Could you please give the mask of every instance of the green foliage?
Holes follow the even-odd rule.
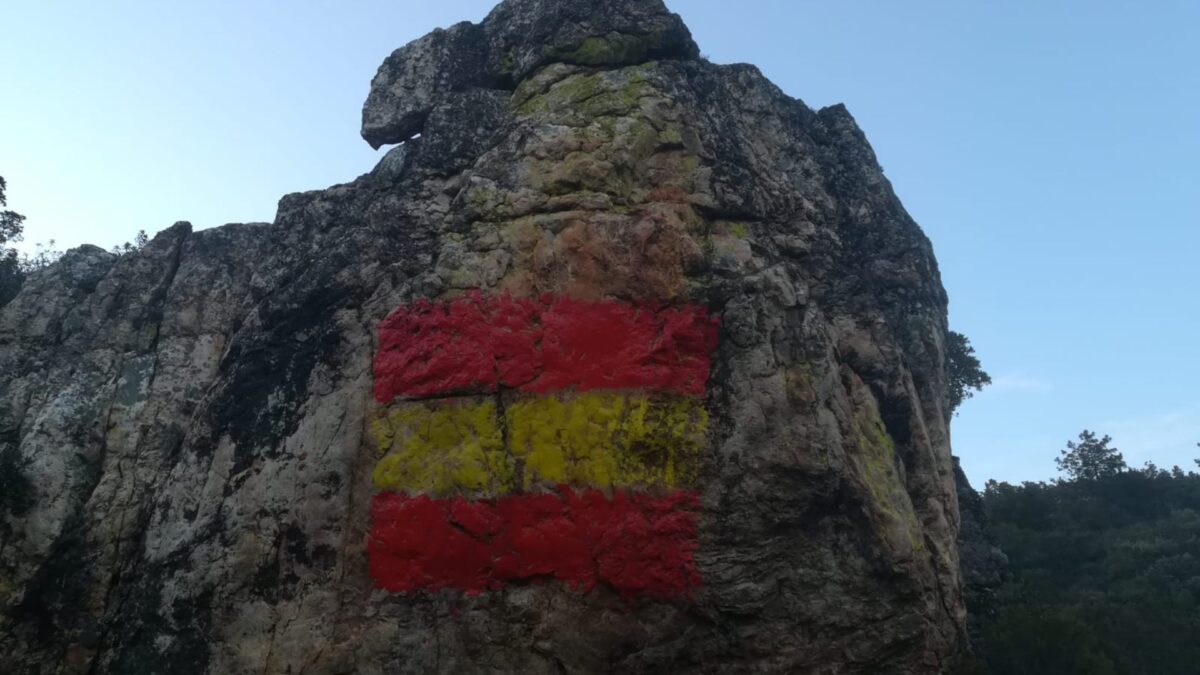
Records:
[[[127,241],[120,245],[114,246],[110,251],[117,255],[122,255],[135,252],[140,250],[148,243],[149,239],[144,230],[139,230],[136,235],[132,244]]]
[[[19,291],[24,279],[21,261],[15,249],[8,247],[8,243],[20,241],[23,233],[24,216],[2,207],[7,207],[6,180],[0,175],[0,210],[0,236],[0,307],[4,306]]]
[[[29,273],[47,266],[59,258],[63,253],[53,249],[54,240],[45,245],[37,243],[37,251],[33,256],[21,255],[6,244],[21,241],[23,237],[25,217],[11,210],[2,210],[0,214],[0,308],[8,303],[19,291]],[[0,207],[7,207],[6,181],[0,176]]]
[[[992,382],[991,378],[983,369],[968,338],[960,333],[949,331],[946,338],[945,349],[948,407],[951,412],[956,411],[963,402]]]
[[[23,283],[24,275],[20,266],[20,261],[15,250],[9,249],[0,249],[0,307],[4,307],[16,294]]]
[[[23,223],[26,217],[7,209],[0,212],[0,246],[12,241],[19,241],[23,232]],[[5,179],[0,175],[0,207],[7,207],[6,183]]]
[[[1108,445],[1112,439],[1108,436],[1098,439],[1094,433],[1088,430],[1080,432],[1078,443],[1068,440],[1067,448],[1060,451],[1060,457],[1054,460],[1060,471],[1068,474],[1071,480],[1096,480],[1118,474],[1128,468],[1120,451]]]
[[[1089,625],[1069,610],[1036,608],[1018,606],[1007,610],[985,629],[984,638],[989,643],[990,672],[996,675],[1114,675],[1119,672],[1114,663],[1104,652],[1104,645]]]
[[[1200,475],[1179,469],[1161,470],[1151,464],[1146,469],[1100,473],[1091,478],[1051,483],[1026,483],[1019,486],[988,481],[983,500],[994,535],[1010,560],[1012,580],[997,592],[993,616],[985,623],[981,648],[992,673],[1105,673],[1163,675],[1194,673],[1200,660]],[[1107,440],[1091,436],[1076,444],[1091,443],[1107,448]],[[1114,449],[1099,455],[1111,465]]]
[[[44,244],[39,242],[35,245],[36,251],[33,255],[25,255],[21,257],[20,264],[22,272],[27,275],[35,271],[43,269],[54,263],[64,255],[62,251],[54,248],[56,241],[52,239]]]
[[[29,274],[53,264],[64,254],[55,248],[55,241],[51,240],[47,243],[37,243],[34,255],[22,255],[7,244],[21,241],[24,233],[24,216],[10,210],[1,210],[0,215],[0,308],[5,305],[16,296]],[[141,230],[136,235],[132,243],[126,242],[112,248],[114,254],[121,255],[138,251],[146,245],[149,239],[145,231]],[[7,206],[6,183],[4,178],[0,176],[0,208]]]

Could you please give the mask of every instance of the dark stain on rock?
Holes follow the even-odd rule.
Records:
[[[103,672],[124,673],[195,673],[206,672],[210,658],[210,645],[207,637],[211,632],[214,594],[213,589],[206,589],[190,597],[175,599],[165,617],[162,613],[162,591],[167,570],[160,566],[144,571],[140,584],[133,586],[122,620],[117,623],[117,631],[110,667]]]
[[[31,508],[34,502],[33,486],[25,475],[15,440],[0,438],[0,512],[13,516],[21,516]],[[7,539],[7,521],[0,519],[0,532],[4,532]]]
[[[87,591],[95,582],[90,573],[89,557],[91,553],[82,526],[82,518],[77,514],[65,524],[62,533],[55,542],[49,555],[26,586],[23,598],[10,612],[11,617],[32,627],[38,641],[46,645],[64,646],[77,631],[83,618],[83,600]]]
[[[233,341],[222,363],[222,369],[229,373],[228,382],[213,404],[212,413],[223,433],[228,434],[235,446],[233,475],[246,471],[260,452],[275,453],[283,439],[294,432],[300,416],[300,408],[308,397],[308,382],[313,369],[320,363],[331,365],[340,337],[334,315],[337,310],[355,304],[355,293],[336,285],[320,285],[311,278],[300,282],[303,286],[279,301],[265,305],[259,311],[259,327],[242,331]]]
[[[308,538],[302,529],[297,525],[293,523],[288,526],[284,533],[284,543],[288,554],[293,561],[301,564],[308,565],[311,561],[308,548]]]

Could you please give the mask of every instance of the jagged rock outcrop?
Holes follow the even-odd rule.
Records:
[[[510,89],[546,64],[559,63],[593,66],[633,65],[664,58],[696,58],[700,53],[684,23],[660,3],[637,0],[606,0],[602,2],[548,2],[544,0],[511,0],[498,6],[480,25],[464,22],[445,30],[438,30],[397,50],[381,65],[364,108],[362,135],[374,147],[403,142],[420,132],[428,116],[439,104],[454,103],[454,94],[476,89]]]
[[[347,184],[282,198],[275,222],[195,231],[180,223],[120,258],[85,246],[33,277],[0,315],[0,671],[16,673],[945,672],[961,648],[965,623],[956,542],[958,519],[943,372],[946,301],[930,244],[895,197],[862,133],[843,106],[813,111],[746,65],[718,66],[700,59],[685,26],[657,0],[507,0],[480,25],[462,24],[404,46],[383,63],[364,108],[363,137],[375,146],[397,142],[374,171]]]

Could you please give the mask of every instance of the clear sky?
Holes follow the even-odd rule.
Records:
[[[933,241],[951,300],[951,325],[971,338],[996,384],[964,406],[954,425],[954,445],[973,481],[1049,479],[1058,449],[1085,427],[1111,435],[1130,463],[1188,466],[1200,452],[1200,190],[1200,3],[1195,0],[928,1],[670,0],[713,62],[753,62],[786,91],[816,108],[844,101],[865,130],[900,197]],[[4,0],[0,64],[0,174],[8,179],[10,206],[26,215],[29,242],[56,239],[60,247],[92,242],[106,247],[187,219],[198,227],[272,219],[279,196],[347,181],[371,168],[379,156],[358,138],[359,114],[371,77],[387,53],[435,27],[485,16],[491,0],[292,2],[213,0],[208,2]]]

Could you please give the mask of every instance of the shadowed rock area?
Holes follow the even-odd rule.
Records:
[[[968,632],[971,643],[977,654],[982,643],[982,623],[994,617],[999,603],[996,599],[997,592],[1011,577],[1008,558],[999,547],[988,520],[982,496],[972,488],[956,457],[955,474],[960,513],[960,527],[958,543],[964,598],[968,611]]]
[[[8,673],[933,673],[950,671],[966,639],[957,545],[958,517],[943,366],[947,302],[930,244],[894,194],[864,136],[843,106],[812,110],[745,65],[718,66],[701,59],[687,28],[657,0],[507,0],[480,23],[441,29],[396,51],[381,65],[364,106],[362,136],[374,147],[395,143],[371,173],[330,189],[284,196],[274,223],[234,225],[196,232],[183,222],[158,234],[142,251],[120,256],[83,246],[32,277],[0,314],[0,671]],[[421,300],[448,301],[481,298],[557,298],[645,307],[665,317],[674,307],[698,307],[720,323],[706,383],[682,403],[601,401],[587,415],[610,414],[603,405],[679,410],[680,438],[704,434],[686,488],[697,506],[688,522],[686,592],[667,596],[635,593],[640,582],[599,569],[581,586],[539,573],[509,572],[501,589],[381,587],[374,563],[372,502],[381,487],[375,471],[385,453],[414,452],[407,426],[379,441],[379,419],[413,418],[373,395],[381,320]],[[510,431],[517,391],[495,392],[495,455],[536,495]],[[651,499],[667,487],[625,417],[613,432],[650,468],[638,475]],[[459,475],[438,488],[494,507]]]

